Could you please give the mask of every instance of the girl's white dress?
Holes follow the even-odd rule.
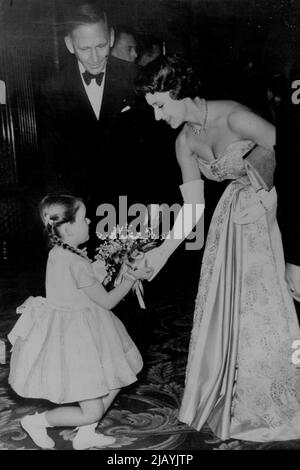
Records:
[[[76,402],[104,396],[111,390],[127,386],[137,380],[136,374],[142,369],[142,357],[120,320],[111,312],[97,305],[86,296],[82,288],[94,285],[97,281],[91,263],[78,255],[60,247],[54,247],[49,254],[46,275],[46,299],[42,297],[30,297],[18,310],[22,315],[8,336],[13,346],[9,382],[17,394],[24,397],[47,399],[55,403],[65,403]]]

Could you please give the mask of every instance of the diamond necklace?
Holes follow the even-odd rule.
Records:
[[[190,128],[195,135],[201,135],[202,133],[206,131],[206,127],[208,115],[208,108],[207,101],[204,99],[203,98],[205,109],[205,114],[204,119],[202,124],[199,124],[196,126],[189,122],[187,123]],[[196,127],[199,126],[201,127]]]

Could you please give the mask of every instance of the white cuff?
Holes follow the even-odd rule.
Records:
[[[183,199],[185,203],[204,203],[204,182],[201,178],[196,180],[190,181],[179,186]]]

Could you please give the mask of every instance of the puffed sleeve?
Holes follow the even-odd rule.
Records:
[[[78,258],[71,263],[70,266],[71,275],[75,283],[76,287],[80,289],[80,288],[92,286],[97,283],[97,280],[94,273],[91,265],[88,261]]]

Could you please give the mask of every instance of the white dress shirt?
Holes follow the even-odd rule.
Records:
[[[83,84],[89,100],[94,112],[97,119],[99,119],[102,102],[104,86],[106,74],[106,70],[104,70],[104,74],[102,82],[100,86],[97,84],[96,80],[91,80],[90,84],[88,86],[85,82],[82,75],[85,71],[85,70],[80,61],[79,63],[78,61],[81,78]]]

